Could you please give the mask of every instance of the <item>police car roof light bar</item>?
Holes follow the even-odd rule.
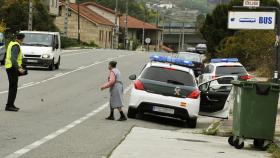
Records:
[[[182,59],[171,57],[162,56],[156,55],[151,55],[150,58],[151,61],[166,63],[168,63],[176,65],[190,67],[194,66],[193,62],[191,61],[187,61]]]
[[[238,58],[218,58],[214,59],[211,59],[211,62],[214,63],[220,63],[227,62],[225,63],[234,62],[239,62]]]

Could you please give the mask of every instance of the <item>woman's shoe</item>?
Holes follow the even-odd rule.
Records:
[[[121,117],[117,120],[120,121],[126,121],[128,119],[125,117]]]
[[[115,120],[114,116],[110,116],[105,119],[107,120]]]

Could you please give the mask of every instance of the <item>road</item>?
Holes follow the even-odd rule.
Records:
[[[134,73],[138,74],[141,69],[148,60],[149,53],[109,50],[102,50],[92,49],[86,50],[67,51],[63,53],[62,58],[61,69],[56,71],[49,71],[42,69],[34,69],[29,71],[29,75],[20,78],[18,96],[15,104],[22,109],[18,113],[8,112],[4,111],[7,95],[8,83],[6,73],[4,69],[0,67],[0,99],[1,103],[0,116],[0,157],[45,158],[99,158],[108,156],[111,152],[134,126],[157,129],[181,130],[183,126],[182,122],[174,120],[152,116],[143,116],[139,119],[130,119],[126,122],[108,121],[104,119],[108,114],[109,110],[107,106],[108,98],[108,91],[101,92],[99,88],[107,79],[108,72],[107,67],[109,60],[115,60],[119,62],[118,66],[122,73],[125,88],[126,88],[125,100],[127,105],[131,83],[128,78],[129,75]],[[208,120],[204,122],[199,121],[198,128],[204,128],[212,121]],[[119,117],[118,112],[115,117]]]

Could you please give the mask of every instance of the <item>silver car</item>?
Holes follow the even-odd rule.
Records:
[[[4,65],[5,59],[6,48],[5,43],[5,38],[3,33],[0,33],[0,61],[2,65]]]

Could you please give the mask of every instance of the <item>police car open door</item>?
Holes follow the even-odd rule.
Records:
[[[232,93],[232,86],[231,81],[235,79],[235,77],[231,76],[223,76],[225,77],[220,77],[203,83],[199,85],[199,88],[201,92],[201,97],[200,110],[199,115],[207,116],[212,117],[226,119],[229,117],[229,113],[231,108],[233,104]]]

